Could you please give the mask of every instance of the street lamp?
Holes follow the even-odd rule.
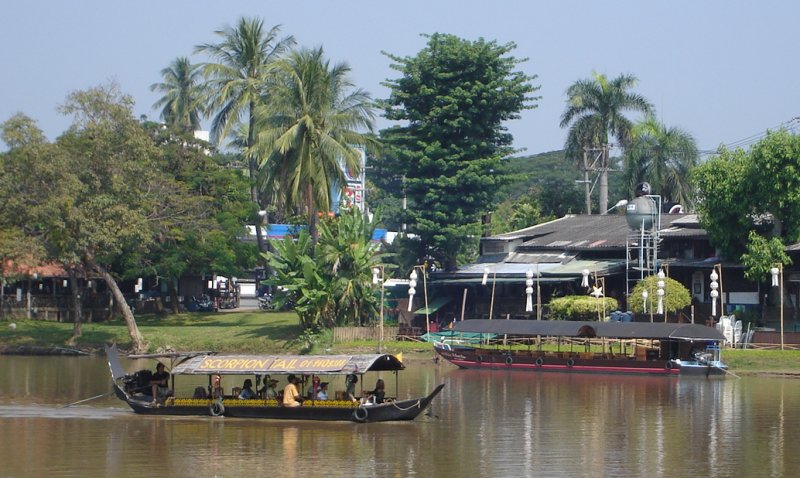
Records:
[[[384,303],[385,291],[384,268],[383,264],[372,268],[373,276],[372,283],[376,286],[379,282],[381,286],[380,315],[380,324],[379,347],[378,351],[382,354],[382,344],[384,337]]]
[[[712,308],[711,315],[713,319],[716,315],[716,300],[719,295],[718,289],[719,285],[717,281],[719,277],[717,273],[715,268],[710,275],[710,288],[711,290],[710,295],[712,302]]]
[[[416,292],[417,280],[418,276],[416,270],[420,269],[422,273],[423,283],[424,302],[425,306],[426,324],[426,332],[430,332],[429,313],[428,307],[427,286],[426,282],[427,270],[427,264],[423,265],[417,265],[413,266],[410,276],[409,287],[409,302],[408,311],[411,312],[413,304],[413,298]]]
[[[658,281],[657,282],[657,294],[658,298],[657,309],[657,314],[664,314],[664,320],[666,323],[666,315],[664,311],[664,307],[663,300],[665,293],[665,280],[665,274],[662,268],[657,274]]]
[[[776,263],[770,270],[772,277],[772,286],[775,287],[775,286],[779,287],[779,293],[780,297],[779,301],[780,313],[780,330],[781,350],[784,350],[784,322],[783,299],[783,267],[782,263]]]
[[[648,292],[646,288],[643,288],[641,293],[643,302],[643,312],[647,314],[647,306]],[[651,323],[652,321],[652,314],[651,316]]]
[[[625,199],[620,199],[615,205],[611,207],[602,214],[604,215],[608,214],[611,211],[617,208],[626,206],[629,202]]]

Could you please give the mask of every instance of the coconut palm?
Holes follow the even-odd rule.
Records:
[[[331,66],[324,56],[322,48],[296,50],[274,65],[277,76],[273,91],[263,108],[259,110],[259,127],[258,149],[262,168],[266,171],[268,184],[280,184],[288,206],[303,207],[308,216],[309,232],[316,239],[317,211],[331,211],[332,188],[344,189],[346,182],[343,166],[352,172],[360,172],[360,146],[366,145],[369,139],[363,132],[372,131],[374,115],[370,95],[361,89],[355,89],[348,77],[350,69],[344,62]]]
[[[226,26],[223,30],[215,31],[216,35],[220,37],[220,43],[198,45],[194,52],[208,54],[215,62],[202,64],[202,71],[207,80],[206,84],[208,113],[213,114],[211,132],[212,140],[217,143],[227,137],[244,117],[246,124],[247,138],[244,151],[251,179],[251,198],[262,210],[265,205],[260,203],[256,181],[258,161],[256,157],[252,155],[256,137],[255,116],[256,108],[268,94],[271,65],[294,44],[294,38],[290,36],[278,39],[281,26],[277,25],[266,31],[261,19],[241,17],[235,27]],[[256,227],[259,250],[264,251],[265,246],[261,228]]]
[[[651,104],[641,95],[628,91],[638,82],[634,76],[623,74],[610,81],[604,74],[594,73],[592,78],[577,81],[567,89],[567,107],[561,118],[560,127],[570,127],[566,146],[568,157],[583,165],[584,147],[597,149],[599,153],[600,184],[599,189],[599,208],[601,212],[607,210],[608,196],[609,136],[613,137],[623,147],[627,144],[632,124],[623,114],[626,111],[650,113],[653,109]],[[587,214],[591,212],[587,200]]]
[[[676,127],[667,127],[652,115],[648,115],[645,119],[635,125],[631,133],[631,141],[625,151],[625,179],[631,193],[637,184],[645,181],[649,182],[655,194],[660,194],[665,203],[677,203],[690,206],[692,196],[689,183],[690,172],[698,162],[698,152],[695,140],[692,135]]]
[[[157,109],[161,108],[160,117],[170,127],[181,132],[190,132],[200,129],[200,115],[202,97],[200,83],[200,73],[197,65],[193,65],[187,57],[177,57],[168,67],[161,70],[163,82],[151,85],[151,91],[158,91],[164,95],[152,106]]]

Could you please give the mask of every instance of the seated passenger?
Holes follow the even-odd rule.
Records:
[[[269,375],[265,376],[264,385],[259,391],[258,389],[259,396],[268,400],[276,400],[278,397],[278,391],[276,390],[276,386],[279,380],[269,378]]]
[[[286,386],[283,391],[283,397],[282,402],[283,406],[288,407],[297,407],[301,405],[303,401],[303,398],[298,390],[297,386],[298,378],[294,375],[289,375],[288,378],[289,383]]]
[[[168,388],[170,375],[165,370],[165,366],[159,362],[156,368],[156,373],[153,374],[151,378],[151,394],[153,398],[152,404],[155,405],[172,395],[172,391]]]
[[[378,379],[374,390],[368,392],[368,403],[373,403],[378,404],[384,402],[385,394],[385,385],[383,379]]]
[[[242,389],[238,396],[239,399],[247,400],[256,398],[256,394],[252,387],[252,379],[245,379]]]
[[[328,400],[328,396],[327,392],[328,382],[321,382],[316,397],[317,400]]]
[[[193,399],[206,399],[208,398],[208,394],[205,388],[201,386],[199,386],[194,389]]]
[[[312,380],[312,383],[307,392],[307,397],[310,399],[315,399],[316,395],[319,391],[320,387],[320,377],[318,376],[314,376]]]

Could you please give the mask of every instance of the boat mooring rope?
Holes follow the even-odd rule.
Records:
[[[396,402],[391,402],[393,406],[399,410],[404,411],[405,411],[409,410],[415,407],[420,408],[421,404],[421,400],[418,399],[415,404],[410,405],[408,408],[404,408],[397,406]]]

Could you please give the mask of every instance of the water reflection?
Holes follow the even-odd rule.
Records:
[[[62,405],[109,391],[107,365],[98,358],[0,357],[0,462],[5,464],[1,476],[115,476],[151,475],[155,465],[162,475],[239,476],[243,469],[292,476],[310,475],[357,476],[797,476],[800,472],[800,454],[793,450],[800,437],[800,380],[755,378],[719,380],[464,371],[441,364],[411,365],[399,382],[399,396],[426,394],[437,382],[447,384],[430,411],[413,422],[366,424],[136,416],[115,398],[101,399],[65,409]],[[128,364],[131,371],[152,364]]]

